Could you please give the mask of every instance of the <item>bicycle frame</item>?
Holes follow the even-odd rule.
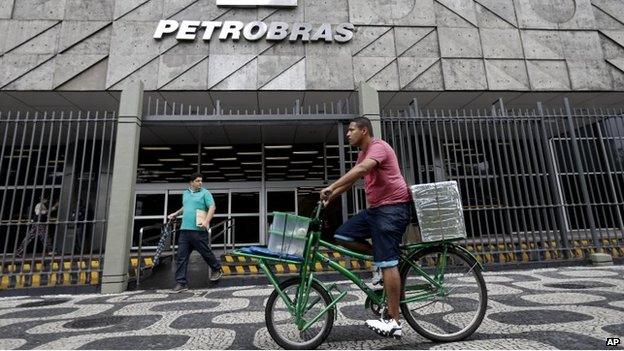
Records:
[[[329,287],[314,277],[314,270],[317,263],[325,263],[359,287],[370,299],[374,303],[381,306],[385,301],[386,297],[383,289],[373,290],[365,284],[361,277],[342,266],[337,262],[321,254],[317,248],[321,247],[326,248],[350,257],[367,261],[374,261],[372,256],[352,251],[346,248],[320,239],[321,232],[312,230],[308,235],[302,261],[290,260],[277,257],[264,256],[240,252],[234,252],[238,255],[257,259],[260,267],[274,287],[290,313],[295,317],[295,323],[300,331],[304,331],[317,321],[346,296],[347,292],[340,292],[334,283]],[[400,270],[405,265],[410,265],[427,283],[406,287],[404,291],[421,292],[407,297],[403,296],[400,303],[407,303],[415,301],[431,299],[445,293],[444,283],[444,273],[446,269],[446,253],[449,246],[455,246],[467,252],[467,251],[454,243],[455,239],[447,241],[422,243],[413,244],[402,247],[400,257]],[[300,266],[299,274],[300,283],[297,288],[294,301],[280,288],[277,276],[272,272],[267,263],[269,261]],[[408,259],[414,252],[434,246],[442,246],[444,255],[439,263],[433,276],[424,271],[416,262],[412,262]],[[317,281],[329,294],[334,289],[339,292],[339,296],[332,296],[332,302],[310,320],[305,320],[303,317],[321,298],[309,302],[309,294],[313,281]]]

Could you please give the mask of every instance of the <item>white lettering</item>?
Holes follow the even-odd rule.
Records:
[[[163,34],[167,34],[175,32],[178,29],[179,25],[177,21],[173,20],[160,20],[159,22],[156,30],[153,37],[156,39],[162,39]]]
[[[240,40],[241,34],[248,41],[257,41],[264,38],[268,41],[281,41],[287,39],[291,42],[301,41],[302,42],[317,41],[345,43],[353,39],[356,30],[354,25],[350,23],[342,23],[334,27],[327,23],[320,24],[316,27],[309,23],[296,23],[292,25],[284,22],[274,22],[266,23],[262,21],[254,21],[247,23],[239,21],[207,21],[185,20],[179,22],[175,20],[160,20],[152,38],[161,39],[167,35],[175,35],[176,39],[182,41],[195,41],[199,33],[204,41],[210,41],[215,34],[216,30],[220,28],[218,38],[223,41],[231,38],[235,41]],[[201,30],[205,31],[202,36]]]
[[[243,22],[237,21],[225,21],[221,30],[219,37],[220,40],[226,40],[231,33],[231,35],[233,40],[239,40],[241,32],[244,26]]]
[[[267,33],[268,27],[265,22],[255,21],[248,24],[244,27],[243,34],[246,40],[251,41],[255,41],[260,39]],[[255,28],[255,33],[253,32]]]
[[[351,40],[353,38],[355,29],[354,25],[350,23],[342,23],[337,26],[336,31],[334,38],[335,41],[341,43],[347,42]]]
[[[310,40],[310,33],[312,30],[312,26],[308,23],[297,23],[293,25],[293,28],[290,36],[289,41],[294,42],[292,41],[297,41],[299,37],[301,37],[301,41],[306,42]]]
[[[176,39],[181,40],[195,40],[197,30],[201,23],[200,21],[186,21],[186,20],[181,23]]]
[[[330,24],[322,24],[319,28],[312,36],[310,40],[314,42],[315,41],[322,39],[326,42],[332,42],[333,40],[332,29]]]
[[[269,25],[269,29],[267,35],[267,41],[279,41],[285,39],[288,35],[288,30],[289,26],[287,23],[281,22],[273,22]]]
[[[205,28],[205,32],[203,38],[201,38],[205,41],[210,41],[216,28],[220,28],[222,26],[222,22],[208,21],[203,21],[201,25],[201,26]]]

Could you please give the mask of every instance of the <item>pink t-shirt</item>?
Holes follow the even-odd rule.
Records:
[[[359,152],[356,165],[368,158],[375,160],[378,164],[368,174],[364,176],[366,198],[370,207],[376,207],[384,205],[404,203],[410,201],[411,197],[406,183],[401,173],[395,152],[389,144],[380,139],[373,138],[367,150]]]

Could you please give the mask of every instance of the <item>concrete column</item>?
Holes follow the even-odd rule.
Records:
[[[106,294],[124,292],[127,288],[128,281],[129,255],[131,246],[133,226],[133,206],[142,115],[143,97],[143,86],[142,81],[131,85],[122,91],[121,96],[116,138],[113,174],[108,213],[108,221],[101,293]]]
[[[365,82],[360,82],[358,87],[359,93],[359,113],[361,117],[366,117],[370,119],[373,127],[373,135],[378,138],[382,138],[382,131],[380,119],[380,113],[379,98],[377,90],[376,90]]]

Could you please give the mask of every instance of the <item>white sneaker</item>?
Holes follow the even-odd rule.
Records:
[[[374,267],[371,282],[373,286],[378,285],[383,285],[383,277],[382,273],[381,268],[377,267]]]
[[[402,328],[400,324],[396,322],[393,318],[385,319],[383,317],[380,319],[367,320],[366,323],[367,327],[375,332],[380,335],[386,337],[392,337],[398,339],[402,338]]]

